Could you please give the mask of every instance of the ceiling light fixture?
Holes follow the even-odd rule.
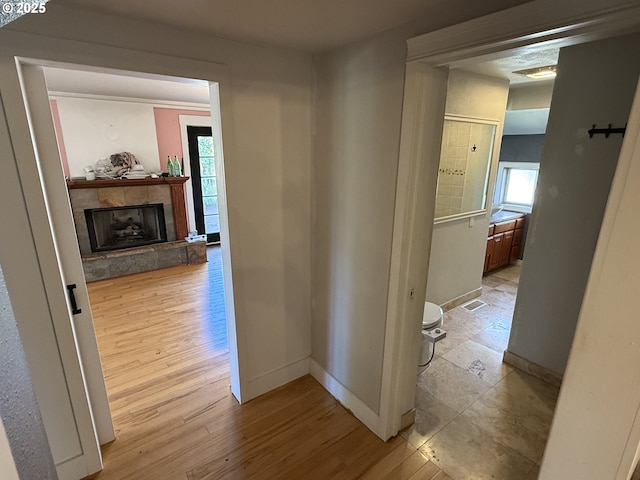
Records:
[[[515,74],[523,75],[533,79],[548,79],[556,77],[556,65],[550,65],[546,66],[528,69],[516,71],[512,72]]]

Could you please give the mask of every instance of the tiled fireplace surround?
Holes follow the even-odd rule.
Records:
[[[206,262],[206,246],[204,242],[187,243],[183,240],[187,233],[186,211],[184,201],[184,183],[187,177],[135,180],[96,180],[92,181],[74,180],[67,182],[80,251],[82,257],[86,282],[110,278],[183,264]],[[84,209],[117,207],[150,204],[163,203],[168,242],[92,254]]]

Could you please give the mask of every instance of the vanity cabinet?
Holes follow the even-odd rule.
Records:
[[[511,218],[496,222],[492,222],[489,227],[484,267],[484,273],[488,272],[515,262],[520,256],[524,228],[525,216],[520,214],[514,214]]]

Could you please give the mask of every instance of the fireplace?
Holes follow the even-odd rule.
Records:
[[[148,245],[167,241],[167,236],[163,203],[104,208],[84,209],[84,211],[92,252],[99,252]]]
[[[159,177],[161,178],[127,179],[68,180],[67,184],[86,281],[90,282],[179,265],[202,263],[206,262],[206,242],[187,242],[183,239],[189,234],[185,204],[184,185],[189,177]]]

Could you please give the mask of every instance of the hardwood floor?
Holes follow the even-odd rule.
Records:
[[[209,264],[183,266],[88,284],[90,297],[117,440],[103,447],[104,470],[90,478],[102,480],[118,479],[152,480],[255,479],[336,479],[451,480],[434,463],[400,437],[382,442],[330,396],[312,377],[306,376],[241,406],[230,393],[228,358],[219,248],[209,248]]]

